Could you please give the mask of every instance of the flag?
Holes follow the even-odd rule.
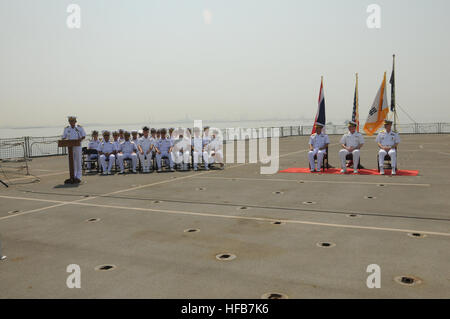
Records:
[[[369,112],[368,117],[364,126],[364,131],[368,134],[366,135],[372,136],[384,123],[385,118],[386,118],[389,111],[389,108],[387,100],[386,83],[386,73],[385,71],[382,84],[376,96],[372,106]]]
[[[316,131],[315,125],[318,123],[325,125],[326,118],[325,115],[325,101],[323,89],[323,77],[322,77],[319,95],[318,104],[318,108],[313,127],[312,132],[313,135]]]
[[[393,62],[393,68],[390,80],[391,88],[391,111],[394,112],[395,112],[395,65]]]
[[[358,74],[356,74],[356,82],[355,89],[353,106],[352,121],[356,123],[357,123],[357,132],[359,132],[360,125],[359,122],[359,104],[358,85]]]

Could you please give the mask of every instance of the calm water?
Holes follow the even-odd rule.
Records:
[[[203,121],[203,126],[207,125],[211,127],[222,128],[233,128],[237,127],[246,128],[273,127],[289,126],[312,125],[313,120],[275,120],[273,121],[263,121],[221,122]],[[61,135],[63,131],[64,125],[57,127],[58,126],[50,127],[32,127],[0,128],[0,138],[8,138],[28,136],[40,137],[47,136],[54,136]],[[153,126],[146,123],[129,125],[118,125],[114,126],[106,124],[89,125],[85,125],[81,122],[80,124],[83,126],[87,134],[90,134],[92,130],[96,130],[101,131],[105,129],[112,130],[116,130],[120,128],[127,130],[140,129],[145,125],[152,127]],[[193,127],[194,123],[192,120],[192,122],[162,123],[155,124],[154,127],[162,128],[163,127]]]

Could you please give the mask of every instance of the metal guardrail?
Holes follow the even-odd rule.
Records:
[[[46,156],[50,156],[67,155],[67,148],[58,148],[57,143],[61,136],[52,136],[50,137],[28,137],[0,139],[0,159],[23,158],[30,158]],[[272,129],[276,128],[280,129],[280,137],[299,136],[309,136],[313,128],[311,124],[308,126],[263,127],[259,128],[247,129],[243,128],[239,129],[221,129],[222,135],[225,142],[234,139],[263,138],[272,137]],[[413,124],[401,124],[397,125],[397,130],[402,134],[450,134],[450,123],[415,123]],[[348,129],[346,125],[326,125],[326,133],[329,135],[340,135],[346,133]],[[87,146],[90,135],[82,142],[82,146]]]
[[[27,154],[25,138],[12,138],[8,139],[0,139],[0,159],[21,158],[25,158],[26,154]]]
[[[28,151],[29,149],[28,156],[29,157],[51,156],[58,155],[67,155],[67,148],[58,148],[57,141],[62,137],[58,136],[54,136],[52,137],[26,137],[27,141]]]

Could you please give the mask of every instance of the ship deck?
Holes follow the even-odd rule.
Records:
[[[261,164],[243,163],[227,164],[225,170],[220,170],[102,176],[98,175],[84,176],[80,186],[62,185],[67,174],[67,156],[35,158],[29,164],[31,173],[38,177],[9,174],[4,180],[12,186],[0,188],[0,239],[6,260],[0,262],[0,298],[259,298],[267,293],[280,293],[292,298],[450,298],[450,135],[403,135],[399,151],[399,169],[419,169],[419,176],[369,176],[313,174],[288,174],[260,175]],[[293,167],[307,167],[307,137],[288,137],[280,139],[280,170]],[[366,138],[366,144],[362,150],[361,163],[367,168],[376,168],[376,146],[373,138]],[[81,289],[69,289],[66,284],[69,264],[78,264],[81,270]],[[366,284],[368,276],[367,267],[372,264],[380,265],[381,288],[369,289]],[[339,136],[330,136],[330,164],[338,166]],[[398,283],[395,278],[402,276],[416,278],[421,281],[413,285]],[[231,260],[218,260],[215,256],[222,253],[236,256]],[[98,265],[114,265],[111,270],[95,270]],[[331,247],[319,247],[322,242],[330,243]]]

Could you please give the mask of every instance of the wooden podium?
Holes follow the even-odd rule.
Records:
[[[77,146],[81,146],[81,144],[80,140],[58,140],[58,147],[68,147],[69,161],[69,166],[70,178],[63,183],[67,184],[71,184],[75,183],[74,169],[73,156],[73,147]]]

